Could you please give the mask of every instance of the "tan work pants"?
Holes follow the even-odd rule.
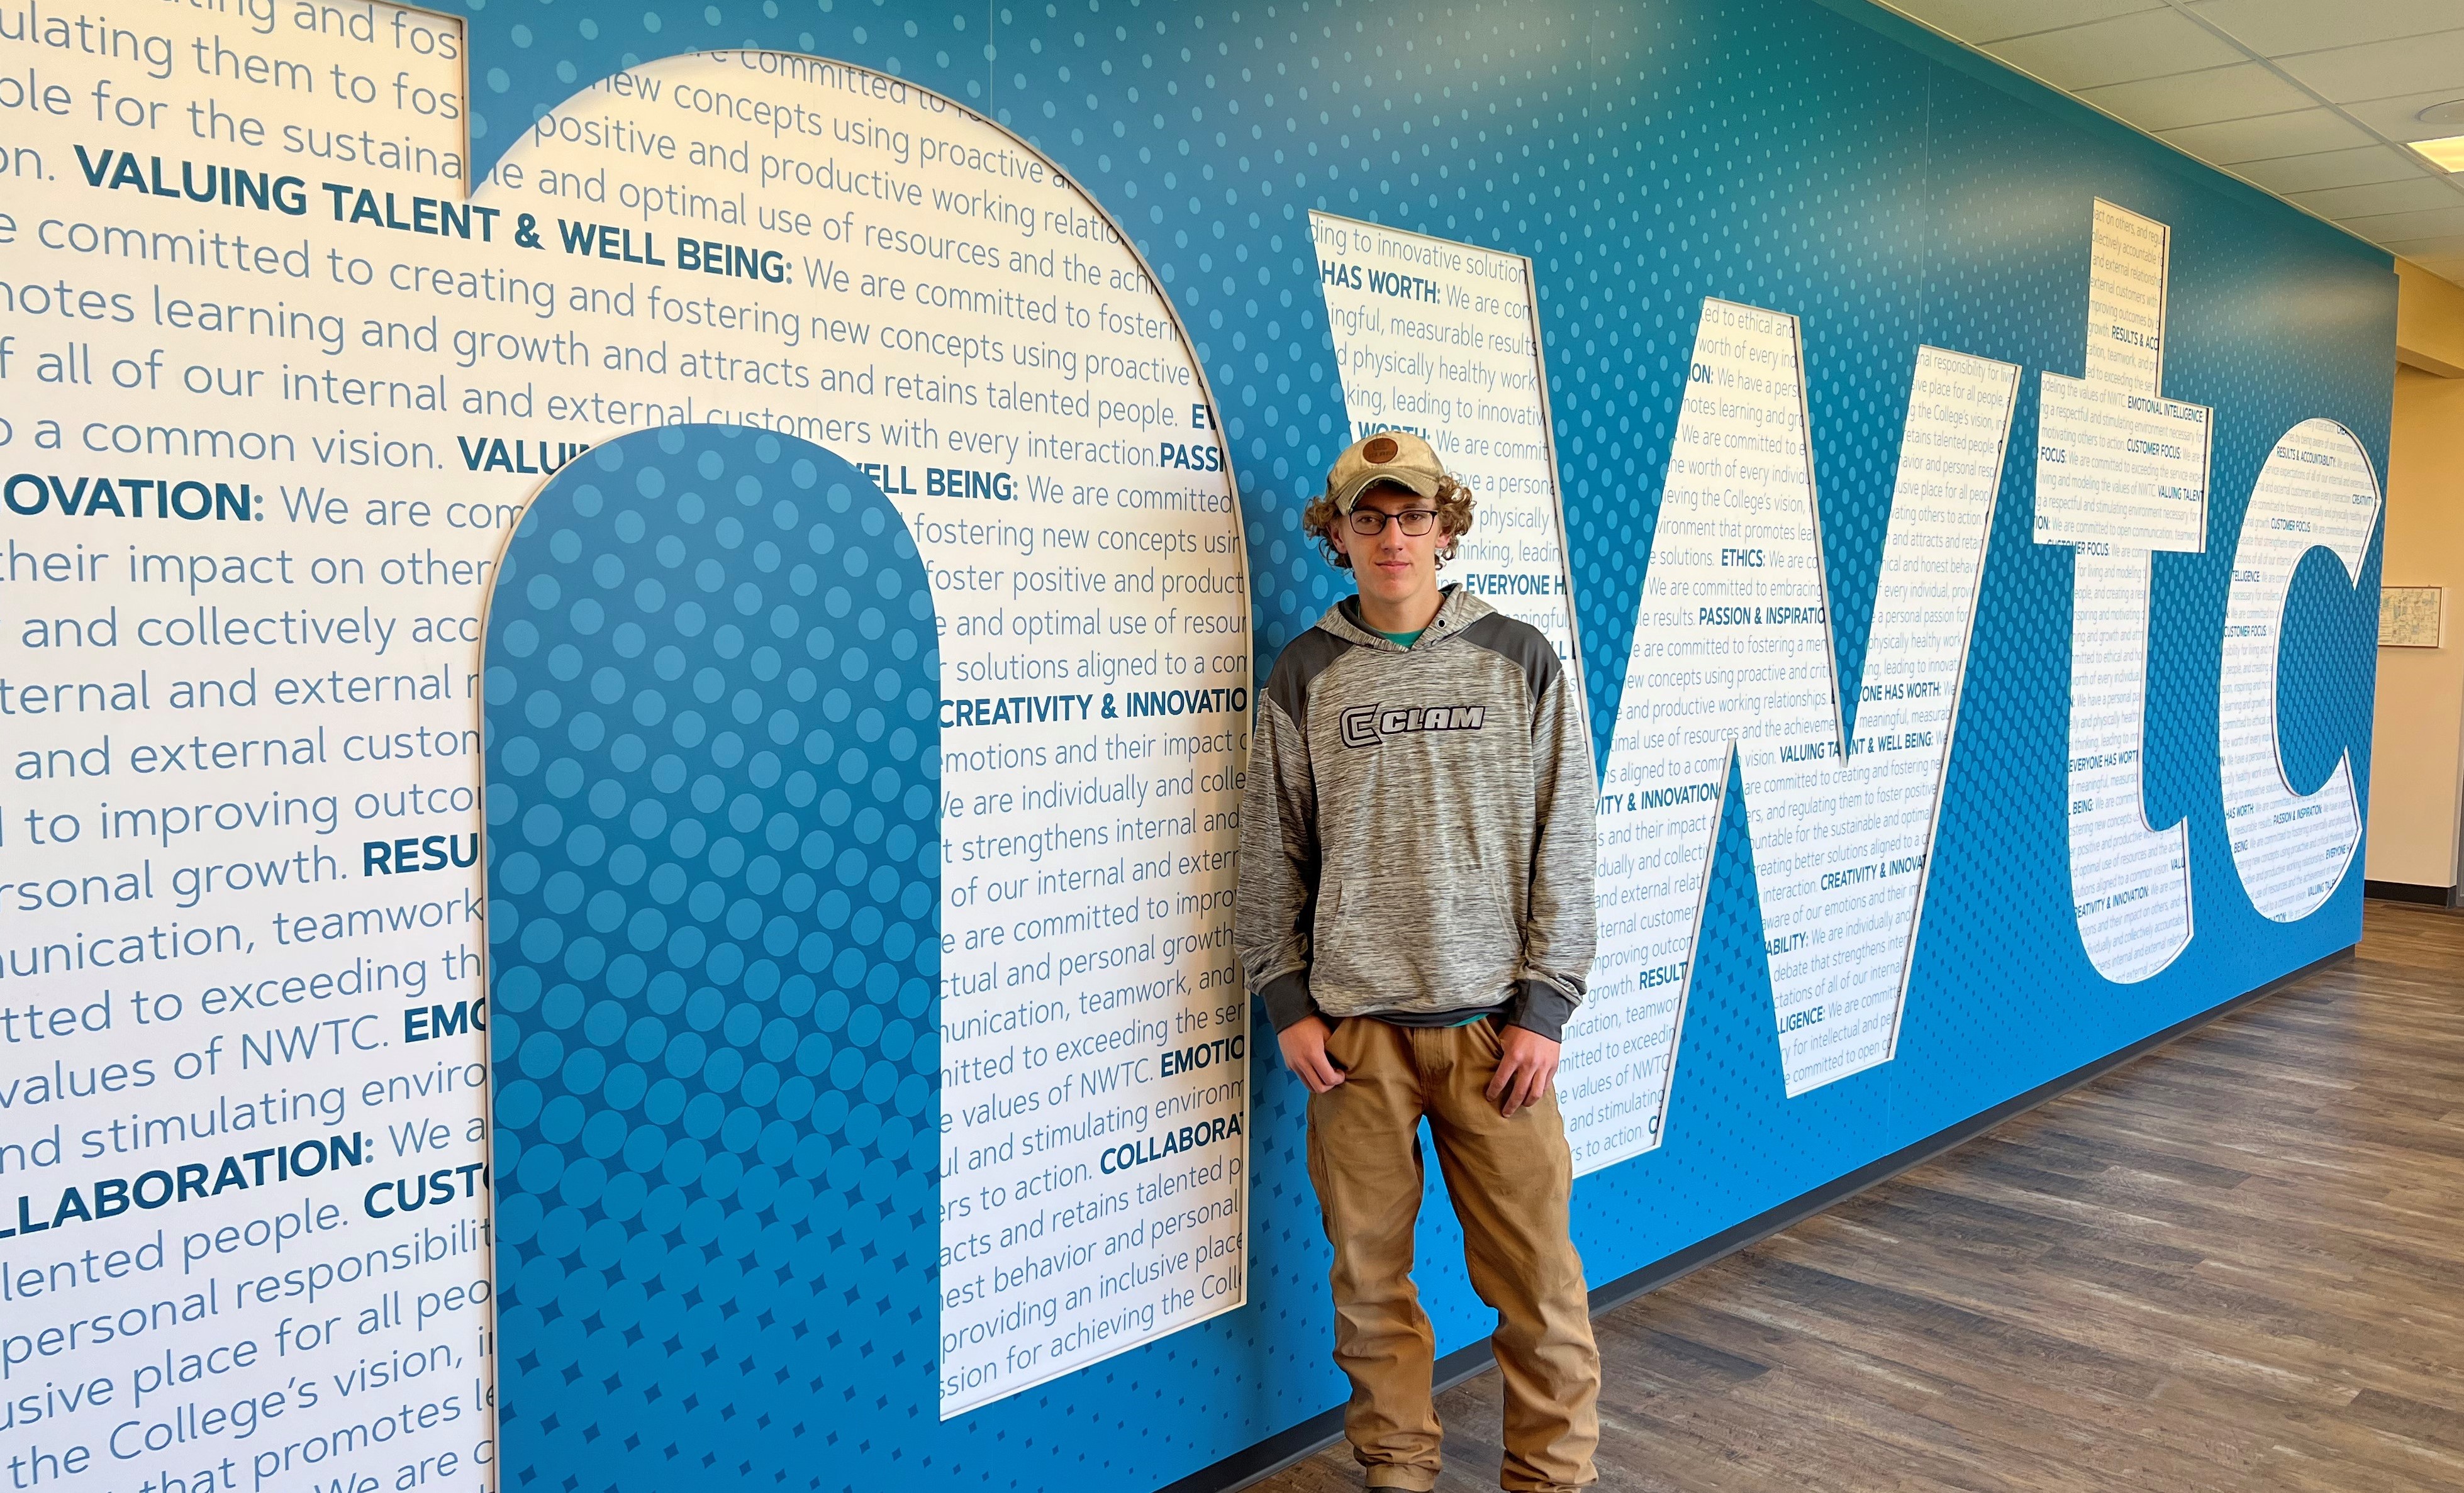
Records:
[[[1451,1201],[1463,1229],[1468,1276],[1479,1296],[1500,1315],[1491,1342],[1505,1388],[1503,1487],[1520,1493],[1569,1493],[1594,1483],[1599,1372],[1580,1261],[1569,1238],[1571,1155],[1553,1091],[1508,1119],[1485,1093],[1501,1056],[1500,1032],[1491,1021],[1455,1028],[1406,1028],[1354,1017],[1336,1026],[1327,1050],[1346,1069],[1346,1081],[1309,1102],[1309,1164],[1334,1255],[1335,1360],[1353,1383],[1345,1432],[1372,1487],[1430,1491],[1440,1478],[1441,1431],[1431,1401],[1435,1337],[1412,1279],[1415,1224],[1424,1180],[1418,1125],[1427,1117]]]

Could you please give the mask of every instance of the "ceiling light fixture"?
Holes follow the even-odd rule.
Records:
[[[2464,135],[2410,143],[2411,149],[2441,169],[2451,172],[2464,172]]]

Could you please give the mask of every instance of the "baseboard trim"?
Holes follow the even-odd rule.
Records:
[[[2447,908],[2455,907],[2456,888],[2368,880],[2364,883],[2364,893],[2366,898],[2391,902]]]
[[[2314,974],[2354,957],[2355,948],[2346,947],[1991,1108],[1702,1241],[1591,1290],[1591,1309],[1595,1317],[1763,1240],[1939,1155],[2019,1115]],[[1342,1440],[1342,1407],[1328,1410],[1158,1489],[1156,1493],[1235,1493],[1280,1472]],[[1436,1362],[1435,1381],[1441,1392],[1494,1367],[1488,1345],[1483,1340],[1448,1353]]]

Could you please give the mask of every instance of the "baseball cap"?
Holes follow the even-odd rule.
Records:
[[[1361,493],[1375,483],[1392,482],[1424,497],[1436,498],[1447,475],[1441,461],[1426,440],[1404,430],[1375,431],[1348,447],[1335,460],[1329,473],[1327,491],[1340,513],[1352,513]]]

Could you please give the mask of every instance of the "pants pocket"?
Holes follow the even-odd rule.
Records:
[[[1353,1065],[1346,1054],[1352,1050],[1351,1035],[1360,1017],[1333,1018],[1331,1023],[1331,1028],[1326,1042],[1326,1051],[1329,1058],[1339,1070],[1349,1071]]]

